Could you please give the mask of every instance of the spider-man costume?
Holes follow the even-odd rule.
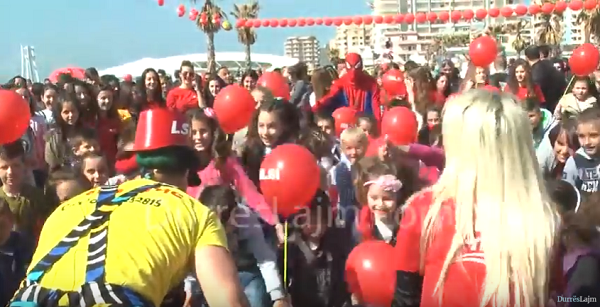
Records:
[[[348,53],[345,58],[346,64],[346,73],[333,83],[328,93],[319,100],[313,107],[313,111],[324,110],[332,112],[338,108],[347,106],[351,107],[360,112],[373,115],[379,122],[381,118],[380,99],[379,88],[375,79],[363,71],[363,64],[361,56],[356,53]]]

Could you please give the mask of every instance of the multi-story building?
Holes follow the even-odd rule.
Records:
[[[313,36],[298,36],[296,37],[288,37],[284,44],[284,50],[285,56],[298,59],[298,60],[306,63],[313,66],[319,66],[320,54],[320,49],[319,42],[317,38]]]
[[[330,45],[338,50],[340,58],[344,58],[347,53],[352,52],[357,52],[361,53],[365,48],[369,48],[371,45],[373,26],[371,25],[343,25],[336,28],[335,38],[330,43]]]

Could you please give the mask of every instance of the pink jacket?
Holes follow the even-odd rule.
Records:
[[[257,191],[256,187],[250,179],[246,175],[243,168],[239,163],[235,157],[229,157],[223,167],[224,174],[216,168],[214,160],[205,168],[198,173],[202,183],[197,187],[188,187],[187,194],[198,199],[204,187],[211,185],[232,184],[241,197],[245,199],[248,206],[259,214],[260,217],[269,224],[274,225],[279,222],[271,207],[267,203],[262,195]]]

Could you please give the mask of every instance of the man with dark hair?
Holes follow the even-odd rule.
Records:
[[[531,67],[531,75],[534,83],[540,87],[544,96],[546,103],[546,108],[553,111],[567,86],[564,76],[558,72],[550,61],[541,60],[540,55],[540,47],[536,46],[531,46],[526,49],[524,53]]]
[[[490,85],[494,86],[501,89],[504,88],[508,78],[507,69],[507,59],[503,54],[499,54],[494,62],[494,66],[495,72],[489,77],[489,81]]]
[[[539,49],[540,57],[541,60],[548,59],[550,58],[550,54],[551,48],[547,45],[542,45],[538,47],[540,48]]]

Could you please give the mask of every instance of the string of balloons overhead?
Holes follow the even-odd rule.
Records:
[[[402,14],[378,16],[373,16],[369,15],[361,16],[306,18],[278,18],[245,20],[241,19],[237,20],[235,24],[236,28],[285,27],[328,26],[355,25],[386,24],[410,24],[417,23],[422,24],[427,22],[431,23],[446,22],[450,21],[455,23],[461,21],[482,20],[488,17],[495,18],[502,17],[506,18],[515,16],[536,15],[542,14],[547,15],[554,13],[561,13],[569,9],[572,11],[589,10],[594,10],[600,5],[597,0],[573,0],[569,2],[557,1],[556,3],[532,4],[528,6],[523,4],[498,8],[482,9],[472,10],[472,9],[435,12],[422,12]],[[189,18],[195,22],[199,16],[201,22],[208,22],[211,16],[207,16],[203,13],[199,14],[196,9],[189,10]],[[186,13],[186,5],[180,4],[177,10],[178,17],[183,17]],[[165,0],[157,0],[160,7],[164,4]],[[221,21],[212,16],[212,23]]]

